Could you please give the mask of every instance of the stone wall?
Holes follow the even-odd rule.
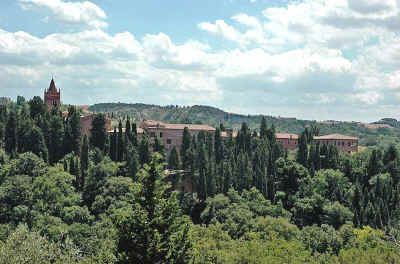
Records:
[[[317,139],[316,141],[320,143],[320,146],[325,145],[333,145],[337,147],[339,151],[349,153],[357,153],[358,151],[358,140],[350,139]]]
[[[95,114],[91,114],[86,116],[81,116],[80,120],[81,130],[81,134],[82,136],[87,135],[85,136],[90,137],[90,131],[92,127],[93,117],[94,119]],[[106,119],[106,131],[112,130],[111,129],[111,119],[107,118]]]

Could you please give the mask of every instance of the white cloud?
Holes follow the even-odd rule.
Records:
[[[62,0],[18,0],[24,9],[30,9],[34,7],[47,9],[51,13],[51,17],[55,20],[60,22],[78,25],[82,25],[91,28],[105,28],[109,25],[103,20],[107,19],[106,13],[99,7],[95,4],[89,1],[77,2],[70,2]]]
[[[383,99],[383,95],[376,91],[369,91],[369,92],[354,94],[354,99],[361,101],[361,102],[366,104],[371,105],[375,104],[382,99]]]
[[[58,10],[68,10],[58,6],[82,4],[88,2],[75,2],[40,0],[19,0],[32,6],[47,7],[59,21],[82,24],[86,27],[75,33],[59,33],[40,38],[24,32],[8,32],[0,29],[0,78],[3,82],[4,94],[13,94],[25,86],[30,89],[28,95],[38,94],[47,84],[50,73],[56,74],[57,85],[63,88],[66,103],[90,103],[105,101],[141,102],[161,104],[207,104],[254,113],[295,116],[302,118],[327,119],[376,119],[395,112],[400,95],[400,75],[398,59],[400,55],[400,40],[392,24],[398,11],[397,1],[337,0],[309,0],[289,2],[287,6],[279,8],[268,8],[262,12],[262,18],[243,13],[235,15],[228,21],[203,22],[198,25],[199,29],[238,45],[232,48],[213,49],[212,45],[193,39],[177,45],[170,36],[164,33],[146,35],[138,40],[130,31],[111,35],[91,21],[105,22],[106,16],[95,12],[90,16],[77,16],[65,17]],[[371,106],[379,110],[371,112]],[[78,8],[80,12],[88,12]]]
[[[220,35],[225,38],[229,40],[236,41],[240,38],[240,32],[239,32],[233,27],[227,24],[222,20],[218,20],[213,24],[214,23],[204,22],[199,24],[198,27],[203,30],[207,31],[215,35]]]

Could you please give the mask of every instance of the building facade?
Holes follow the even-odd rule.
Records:
[[[320,146],[325,145],[333,145],[337,147],[339,151],[349,153],[349,154],[358,152],[359,139],[356,137],[347,136],[339,134],[332,134],[330,135],[320,136],[314,137],[314,141],[319,142]]]
[[[49,88],[44,90],[44,101],[47,106],[49,110],[51,110],[57,106],[61,105],[61,91],[56,89],[55,83],[53,78],[52,77]]]
[[[276,133],[275,136],[276,136],[276,140],[282,144],[284,148],[290,150],[294,150],[297,148],[298,144],[299,136],[295,134],[285,133]]]
[[[179,150],[182,144],[183,132],[186,126],[189,130],[191,136],[196,135],[201,131],[203,131],[211,133],[215,133],[216,128],[206,125],[181,124],[173,124],[165,123],[160,121],[148,120],[144,120],[139,127],[145,131],[151,138],[158,138],[165,148],[168,151],[172,150],[173,147],[175,147]]]
[[[90,115],[82,116],[80,118],[81,134],[82,136],[87,135],[85,136],[90,137],[91,135],[90,130],[91,132],[93,120],[95,116],[95,114],[88,114]],[[111,119],[107,118],[106,119],[106,131],[110,131],[112,129],[111,124]]]

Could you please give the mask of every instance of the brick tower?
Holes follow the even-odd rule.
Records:
[[[44,100],[47,105],[49,110],[51,110],[58,105],[62,104],[61,103],[61,94],[59,89],[57,92],[57,89],[55,85],[54,79],[52,78],[49,88],[46,90],[45,88],[44,96]]]

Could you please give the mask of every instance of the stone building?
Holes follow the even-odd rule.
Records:
[[[282,144],[284,148],[290,150],[294,150],[297,148],[298,144],[299,136],[295,134],[285,133],[276,133],[275,136],[276,136],[276,140]]]
[[[139,139],[143,137],[144,131],[142,128],[138,127],[136,128],[137,138]],[[108,131],[108,133],[114,133],[114,128],[109,128]],[[125,134],[126,132],[126,128],[124,128],[126,127],[122,128],[122,133]],[[118,132],[118,128],[116,128],[117,134]]]
[[[143,129],[151,138],[157,137],[163,145],[167,151],[170,151],[174,146],[179,150],[181,146],[182,142],[184,128],[187,127],[191,135],[197,135],[201,131],[209,132],[211,133],[215,133],[215,128],[208,125],[181,124],[173,124],[165,123],[160,121],[148,120],[144,120],[139,127]]]
[[[10,103],[11,103],[11,98],[7,97],[0,97],[0,105],[6,105]]]
[[[90,137],[90,131],[92,127],[92,124],[95,114],[88,114],[90,115],[82,116],[80,118],[81,134],[82,136],[87,135],[85,136]],[[111,119],[110,119],[106,117],[106,131],[110,131],[112,129],[111,124]]]
[[[59,105],[61,105],[61,91],[56,89],[55,83],[53,78],[52,77],[49,88],[44,90],[44,101],[46,105],[47,105],[49,110],[51,110],[55,107]]]
[[[359,139],[356,137],[347,136],[339,134],[329,134],[331,135],[319,136],[314,137],[315,141],[320,143],[320,146],[325,145],[333,145],[337,147],[339,151],[349,153],[357,153],[358,149]]]

